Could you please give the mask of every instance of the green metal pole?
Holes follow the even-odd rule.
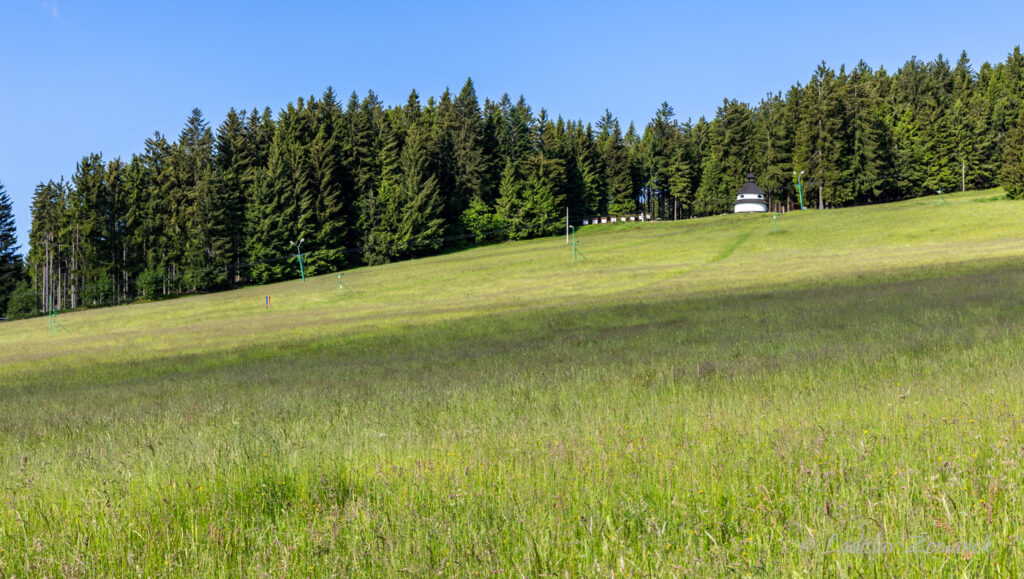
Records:
[[[941,186],[938,190],[938,193],[940,201],[940,205],[944,205],[945,204],[944,200],[942,196],[942,190]]]
[[[575,235],[575,228],[572,226],[570,226],[572,239],[571,246],[571,251],[572,261],[575,262],[577,261],[577,253]]]
[[[575,239],[575,229],[572,225],[570,227],[572,234],[571,251],[572,261],[577,262],[584,258],[585,261],[586,257],[578,250],[578,245]]]
[[[304,266],[303,264],[301,252],[299,251],[297,254],[300,267],[300,271],[302,278],[303,284],[305,281]]]
[[[797,188],[798,192],[801,211],[805,210],[805,208],[802,193],[802,184],[803,183],[798,180]]]

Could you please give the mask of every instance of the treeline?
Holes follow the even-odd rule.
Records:
[[[851,71],[819,65],[806,85],[796,84],[784,94],[770,94],[755,106],[726,99],[713,119],[681,122],[665,102],[640,134],[607,112],[594,124],[551,117],[546,110],[535,111],[523,98],[479,102],[471,80],[455,95],[447,92],[422,104],[415,90],[403,106],[386,107],[373,92],[341,104],[330,88],[320,97],[300,98],[273,116],[270,110],[231,111],[214,132],[198,110],[193,111],[175,142],[157,133],[128,161],[85,155],[71,180],[39,184],[33,203],[28,265],[41,308],[59,309],[270,282],[297,276],[296,252],[300,247],[308,274],[314,275],[358,264],[375,264],[433,253],[453,245],[548,235],[560,231],[567,207],[574,221],[588,216],[646,211],[658,218],[682,218],[730,211],[736,190],[752,170],[777,211],[792,209],[796,201],[794,174],[801,172],[808,204],[821,208],[893,200],[936,192],[1005,185],[1012,195],[1021,195],[1022,101],[1024,94],[1024,58],[1017,47],[1003,63],[974,68],[964,53],[954,67],[940,56],[929,63],[913,58],[893,74],[860,63]]]

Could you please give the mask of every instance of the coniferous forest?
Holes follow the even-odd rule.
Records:
[[[770,196],[772,210],[785,211],[798,206],[794,172],[801,172],[807,206],[818,209],[895,200],[943,191],[1004,186],[1011,197],[1024,197],[1024,56],[1017,47],[1002,63],[973,66],[965,52],[954,65],[941,56],[929,62],[913,58],[893,73],[861,63],[850,70],[819,65],[806,82],[752,104],[724,99],[713,119],[681,120],[665,102],[642,131],[607,112],[594,123],[567,120],[529,105],[523,97],[480,101],[470,80],[459,91],[424,100],[414,91],[403,106],[385,106],[373,92],[341,99],[329,87],[323,95],[300,98],[274,115],[271,110],[231,111],[215,128],[196,108],[175,140],[156,132],[131,159],[106,159],[95,153],[84,155],[71,178],[41,183],[35,190],[27,265],[38,310],[123,303],[142,298],[215,290],[298,277],[297,252],[300,248],[308,276],[362,264],[379,264],[472,244],[549,235],[562,230],[567,207],[574,223],[591,216],[646,212],[662,220],[731,212],[735,193],[750,170]]]

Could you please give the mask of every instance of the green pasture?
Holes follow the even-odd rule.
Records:
[[[667,223],[636,223],[583,227],[576,234],[586,261],[574,263],[564,237],[509,243],[343,273],[347,292],[339,293],[336,275],[133,306],[60,313],[61,332],[50,336],[46,317],[0,324],[0,577],[195,576],[704,576],[1015,575],[1024,564],[1024,206],[992,190],[848,209],[786,213],[774,232],[766,215],[734,215]]]

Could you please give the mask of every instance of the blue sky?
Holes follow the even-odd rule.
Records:
[[[861,59],[892,71],[912,56],[930,60],[941,53],[954,62],[964,49],[975,64],[1001,61],[1023,39],[1024,2],[848,2],[600,2],[381,1],[360,3],[300,0],[290,2],[54,0],[0,0],[0,180],[13,199],[22,251],[27,251],[31,195],[39,182],[73,175],[76,162],[89,152],[102,152],[106,159],[131,156],[155,130],[175,139],[191,109],[198,106],[215,129],[230,107],[279,109],[300,95],[320,94],[329,85],[342,95],[374,89],[387,104],[402,104],[413,87],[424,97],[459,88],[472,76],[480,99],[523,94],[532,106],[568,118],[594,121],[608,107],[625,125],[634,120],[640,130],[662,101],[669,101],[680,118],[712,116],[724,97],[750,102],[808,79],[817,62],[851,66]]]

